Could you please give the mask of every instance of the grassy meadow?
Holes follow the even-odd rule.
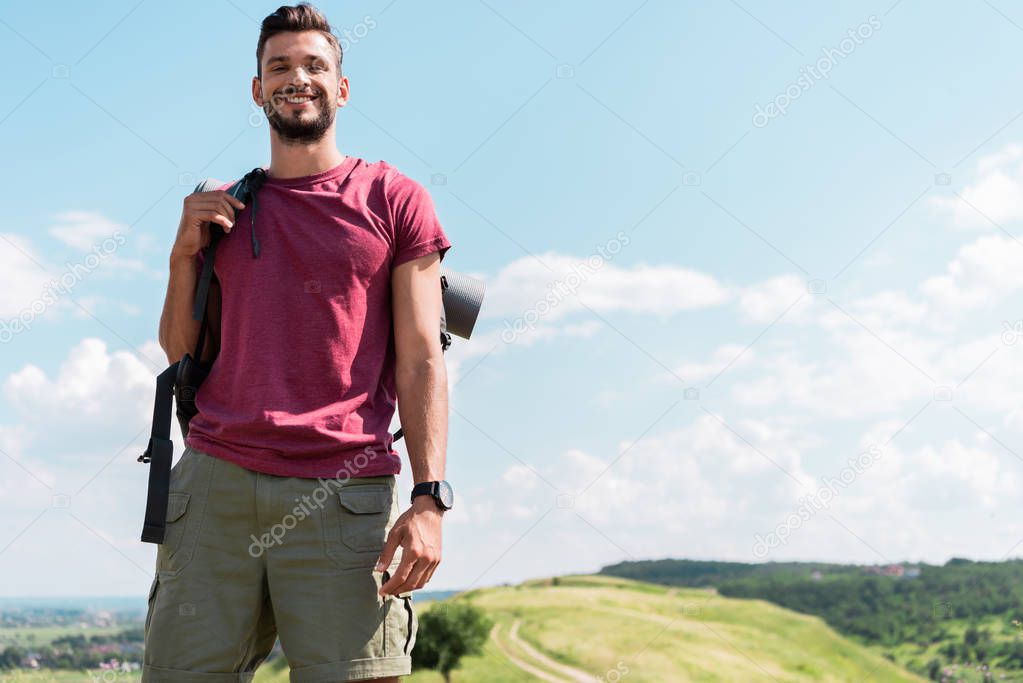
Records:
[[[665,681],[724,682],[776,681],[783,682],[842,681],[905,682],[925,680],[897,667],[879,653],[842,638],[816,618],[798,614],[761,601],[724,598],[709,590],[669,588],[610,577],[585,575],[530,582],[515,586],[480,589],[453,598],[472,601],[496,621],[500,648],[492,638],[482,656],[469,658],[453,676],[455,682],[487,681],[510,683],[545,680],[518,668],[506,653],[557,680],[574,681],[567,673],[532,657],[527,649],[507,637],[513,622],[519,621],[518,639],[554,662],[586,674],[590,680],[661,683]],[[275,670],[265,667],[257,673],[256,683],[287,683],[286,665]],[[434,672],[417,672],[406,680],[410,683],[439,683],[443,679]]]

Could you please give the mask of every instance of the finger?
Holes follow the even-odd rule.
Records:
[[[218,195],[215,193],[210,193],[211,197],[201,197],[196,200],[193,205],[193,209],[197,211],[205,210],[208,211],[215,211],[227,217],[233,221],[235,218],[235,208],[228,200],[228,195]]]
[[[406,581],[404,586],[399,586],[395,591],[397,595],[420,589],[426,582],[425,580],[430,572],[430,567],[433,566],[433,560],[427,557],[420,557],[412,571],[408,576],[408,580]]]
[[[211,212],[210,222],[215,222],[223,226],[227,232],[234,226],[234,221],[230,217],[226,216],[219,212],[213,211],[215,212]]]
[[[395,526],[391,528],[385,541],[384,547],[381,554],[378,559],[375,569],[381,572],[389,566],[393,558],[393,556],[400,544],[401,538],[401,527]]]
[[[224,192],[224,196],[230,204],[239,210],[244,209],[245,205],[242,201],[233,195],[225,191]]]
[[[420,585],[417,587],[420,588],[425,587],[432,579],[433,575],[441,561],[437,560],[432,563],[432,564],[426,573],[425,573]]]
[[[186,214],[207,221],[213,221],[213,215],[220,215],[224,217],[233,224],[235,218],[233,207],[221,200],[210,202],[206,201],[193,203],[186,208]]]
[[[408,589],[411,591],[418,590],[422,588],[427,582],[433,563],[427,560],[423,570],[416,579],[414,584]]]
[[[236,214],[236,210],[234,206],[230,203],[229,203],[226,198],[219,203],[217,207],[223,215],[228,216],[233,222],[237,218]]]
[[[394,589],[404,583],[415,562],[409,555],[403,555],[400,563],[394,572],[393,576],[381,586],[380,595],[394,595]]]
[[[418,586],[418,582],[421,577],[429,567],[430,561],[424,558],[419,558],[403,583],[393,589],[393,594],[397,595],[415,590]]]
[[[231,220],[217,212],[206,210],[196,212],[196,217],[203,221],[217,223],[223,226],[228,232],[233,225]]]
[[[415,561],[411,553],[405,552],[399,565],[389,580],[382,585],[379,591],[380,595],[390,594],[394,594],[394,589],[399,586],[403,585],[414,565]]]
[[[233,216],[236,210],[244,209],[244,204],[231,195],[224,192],[209,192],[205,193],[199,193],[192,198],[191,203],[192,207],[196,210],[220,210],[226,215]]]
[[[219,190],[217,191],[210,191],[193,193],[194,201],[206,203],[207,202],[213,202],[234,208],[240,209],[244,209],[244,203],[236,197],[225,190]]]
[[[431,580],[433,575],[440,563],[440,559],[438,558],[433,561],[421,580],[419,588],[426,586]]]

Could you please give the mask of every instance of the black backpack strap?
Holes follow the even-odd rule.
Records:
[[[147,499],[144,524],[141,541],[159,544],[164,540],[166,522],[166,514],[169,495],[169,476],[173,454],[173,444],[170,439],[170,431],[172,411],[173,384],[178,368],[178,363],[174,363],[161,373],[158,377],[151,436],[146,450],[137,461],[150,464]]]
[[[170,473],[173,456],[173,443],[170,438],[175,384],[183,362],[190,360],[184,359],[171,365],[158,376],[151,432],[146,451],[137,458],[138,462],[150,464],[145,516],[141,541],[161,544],[165,538],[167,505],[169,499]],[[219,225],[210,224],[211,236],[210,244],[205,248],[203,270],[198,283],[193,309],[193,319],[202,319],[194,362],[200,361],[208,322],[207,300],[212,277],[217,245],[225,233]],[[214,179],[207,179],[196,187],[195,192],[216,190],[222,183]],[[228,191],[235,195],[244,187],[240,179]]]
[[[211,223],[211,241],[204,251],[204,258],[203,269],[198,282],[192,315],[193,320],[201,320],[200,328],[195,350],[193,357],[197,362],[201,361],[201,353],[204,346],[205,338],[208,325],[208,308],[207,303],[209,291],[213,275],[215,257],[217,246],[224,233],[219,225],[214,227]]]

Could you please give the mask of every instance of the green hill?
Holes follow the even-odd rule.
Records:
[[[744,600],[722,597],[712,590],[664,587],[614,577],[585,575],[527,582],[520,585],[474,590],[451,599],[471,601],[497,622],[483,656],[471,658],[452,678],[459,683],[477,682],[512,683],[542,680],[556,682],[596,681],[663,682],[753,682],[924,681],[899,668],[875,652],[838,635],[816,617],[795,613],[760,600]],[[286,667],[261,667],[254,683],[287,683]],[[403,680],[413,683],[440,683],[442,677],[432,672],[419,672]]]
[[[988,562],[954,558],[942,565],[899,563],[880,566],[843,565],[800,562],[747,564],[743,563],[670,559],[624,562],[601,569],[601,574],[677,587],[714,586],[721,595],[737,598],[761,599],[798,612],[818,616],[837,631],[862,644],[880,648],[907,669],[969,683],[975,680],[1023,681],[1023,559]]]

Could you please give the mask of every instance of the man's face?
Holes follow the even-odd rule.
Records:
[[[307,144],[320,140],[333,124],[337,108],[344,105],[348,98],[348,77],[339,76],[336,54],[325,37],[317,31],[281,32],[265,42],[261,65],[263,79],[253,78],[253,99],[262,107],[270,125],[284,142]]]

